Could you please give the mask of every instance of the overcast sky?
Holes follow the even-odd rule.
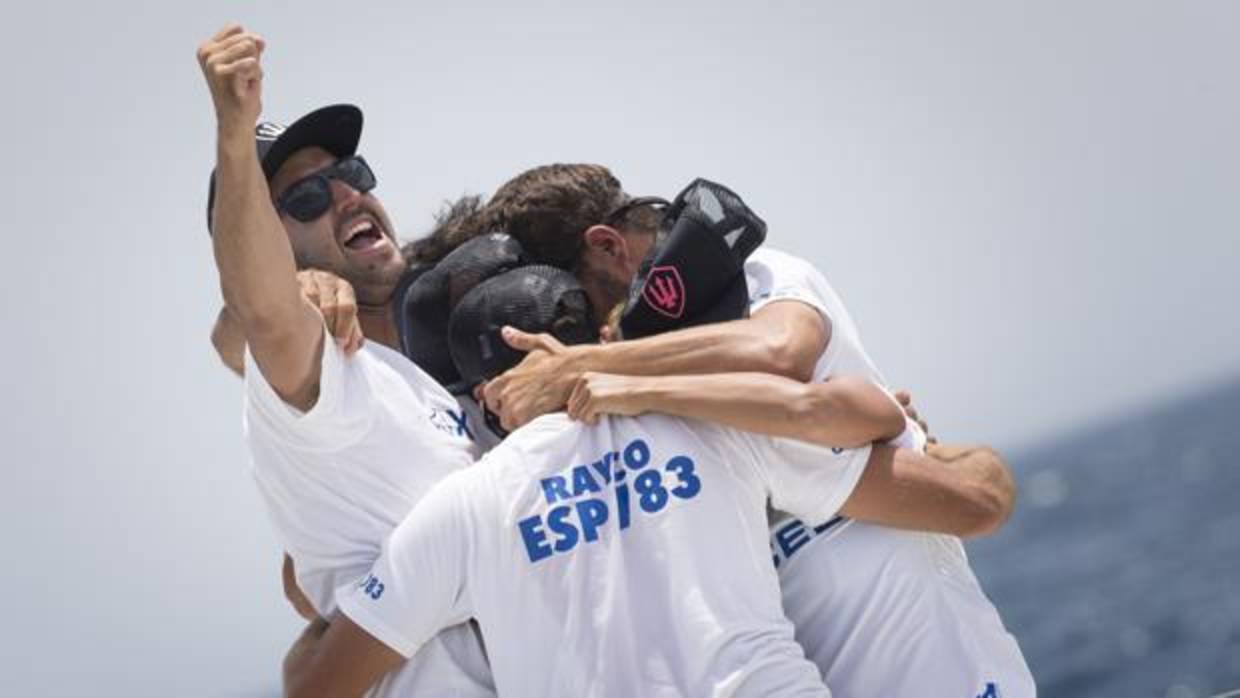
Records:
[[[804,256],[824,271],[853,311],[870,352],[894,384],[911,387],[942,436],[1019,447],[1240,374],[1240,257],[1239,4],[1232,2],[725,2],[438,3],[32,3],[10,10],[0,57],[5,87],[3,205],[8,218],[3,293],[3,387],[12,398],[0,428],[7,449],[0,493],[8,564],[2,606],[10,640],[0,642],[5,682],[14,694],[272,695],[279,661],[297,625],[279,597],[277,550],[254,491],[240,437],[240,384],[218,367],[206,339],[220,299],[204,223],[206,181],[213,157],[213,113],[193,55],[196,45],[232,18],[267,36],[265,118],[285,122],[327,102],[354,101],[367,112],[362,149],[378,172],[382,197],[406,236],[425,231],[439,203],[466,192],[487,193],[521,169],[557,160],[609,165],[632,193],[670,195],[699,175],[737,190],[771,225],[767,244]]]

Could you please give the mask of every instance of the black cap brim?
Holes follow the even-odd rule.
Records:
[[[264,140],[259,139],[261,161],[265,176],[270,179],[295,151],[308,147],[320,147],[338,158],[348,157],[356,153],[362,130],[363,118],[361,110],[353,105],[339,104],[321,108],[307,114],[290,125],[263,149]]]
[[[360,140],[364,116],[358,107],[346,103],[323,107],[307,114],[282,130],[271,124],[260,124],[256,130],[256,146],[265,177],[269,181],[293,153],[307,147],[320,147],[337,158],[343,158],[355,154]],[[209,182],[207,209],[208,230],[211,230],[215,189],[215,178],[213,170]]]

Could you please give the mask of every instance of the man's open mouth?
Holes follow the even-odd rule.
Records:
[[[361,250],[368,249],[377,245],[385,239],[382,230],[376,221],[368,216],[363,216],[355,220],[348,225],[344,238],[344,246],[352,250]]]

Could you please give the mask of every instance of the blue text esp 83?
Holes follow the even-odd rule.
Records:
[[[598,541],[600,527],[611,519],[613,505],[619,530],[624,531],[630,526],[634,509],[631,500],[636,495],[637,510],[649,515],[657,514],[666,507],[671,497],[687,500],[698,495],[702,487],[692,459],[684,455],[672,456],[661,468],[650,467],[651,449],[643,439],[634,439],[620,451],[608,451],[589,464],[575,466],[565,475],[556,475],[539,480],[547,504],[553,506],[547,512],[522,519],[517,523],[530,563],[572,551],[578,544]],[[676,476],[675,486],[669,488],[664,485],[665,474]],[[615,494],[610,507],[605,487],[609,487]],[[628,475],[634,473],[631,488]]]

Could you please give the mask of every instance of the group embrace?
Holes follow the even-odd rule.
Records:
[[[208,223],[225,303],[212,337],[223,362],[244,377],[244,428],[256,483],[285,549],[285,594],[309,624],[284,658],[285,692],[292,696],[919,696],[1019,698],[1036,694],[1025,660],[969,567],[960,539],[996,531],[1010,515],[1015,491],[1005,465],[991,448],[935,444],[904,394],[895,398],[864,349],[852,318],[824,277],[805,260],[765,247],[766,226],[735,191],[698,179],[670,198],[629,195],[605,166],[550,164],[519,173],[488,198],[466,197],[444,210],[431,233],[402,247],[376,192],[377,176],[359,150],[363,113],[351,104],[318,108],[286,127],[260,122],[265,40],[233,24],[204,42],[197,51],[217,117],[217,154],[209,191]]]

